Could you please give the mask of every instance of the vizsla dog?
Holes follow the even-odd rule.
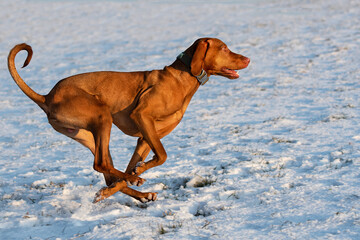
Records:
[[[145,171],[164,163],[167,158],[167,154],[160,140],[174,129],[180,122],[192,97],[200,86],[206,82],[211,75],[220,75],[234,80],[239,77],[237,70],[246,68],[250,61],[247,57],[231,52],[221,40],[212,38],[201,38],[194,42],[185,52],[181,53],[173,63],[162,70],[135,72],[114,72],[108,71],[85,73],[69,77],[59,81],[47,95],[41,95],[32,90],[19,75],[15,66],[15,55],[22,50],[26,50],[28,54],[23,67],[28,65],[32,56],[32,50],[30,46],[24,43],[15,46],[10,52],[8,58],[8,67],[11,75],[21,90],[47,114],[48,121],[55,130],[73,139],[91,150],[94,156],[94,163],[93,168],[104,175],[107,187],[102,188],[96,195],[94,202],[102,200],[120,191],[142,202],[153,201],[157,199],[157,193],[151,192],[140,192],[128,187],[132,185],[140,186],[146,181],[138,176]],[[109,151],[110,134],[113,123],[126,134],[138,138],[137,146],[125,172],[120,171],[115,168]],[[151,149],[155,156],[151,160],[144,162]]]

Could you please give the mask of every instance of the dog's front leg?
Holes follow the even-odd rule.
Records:
[[[151,160],[140,165],[135,168],[135,175],[138,176],[145,171],[156,166],[163,164],[167,158],[167,154],[164,148],[156,131],[155,126],[154,119],[150,116],[146,114],[142,111],[134,111],[131,115],[131,117],[137,125],[144,139],[154,153],[155,155]]]
[[[120,171],[114,168],[110,154],[109,149],[109,145],[110,135],[112,123],[110,114],[108,114],[110,118],[106,118],[106,114],[104,114],[99,117],[100,120],[98,124],[94,126],[92,131],[94,136],[95,141],[94,164],[94,169],[99,172],[104,174],[106,176],[111,176],[121,180],[129,181],[134,185],[141,186],[146,180]]]
[[[136,147],[133,155],[129,163],[125,172],[125,173],[134,175],[138,175],[136,173],[136,168],[141,164],[142,164],[148,155],[150,151],[151,150],[149,145],[147,143],[143,138],[139,138],[137,142],[137,146]]]
[[[94,160],[94,169],[97,171],[102,173],[106,176],[111,176],[119,179],[119,181],[113,183],[109,186],[101,189],[97,194],[93,202],[97,202],[107,198],[117,192],[120,191],[139,200],[143,202],[152,201],[156,200],[157,194],[152,192],[146,193],[139,192],[129,188],[127,185],[127,182],[139,186],[143,184],[145,180],[139,177],[128,174],[120,171],[114,168],[110,154],[109,149],[109,145],[110,135],[112,123],[110,113],[104,112],[101,117],[95,118],[99,121],[92,126],[92,132],[94,136],[95,143]]]
[[[136,176],[121,172],[114,168],[112,162],[108,148],[111,124],[103,123],[98,129],[94,131],[95,147],[95,152],[94,169],[102,173],[106,176],[110,176],[119,179],[119,181],[113,182],[110,186],[102,188],[95,196],[94,202],[98,202],[104,199],[109,197],[115,193],[119,191],[124,193],[142,202],[155,201],[157,198],[157,193],[153,192],[147,192],[143,193],[132,189],[127,186],[127,182],[139,186],[143,184],[145,180]]]

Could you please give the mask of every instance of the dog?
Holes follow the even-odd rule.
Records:
[[[25,43],[17,45],[10,51],[8,58],[8,68],[12,77],[21,90],[45,112],[51,126],[58,132],[73,139],[88,148],[94,154],[94,161],[93,168],[104,175],[107,187],[100,189],[95,196],[94,202],[100,201],[119,191],[128,195],[142,202],[155,201],[158,193],[152,192],[140,192],[128,187],[132,185],[141,186],[146,180],[138,176],[151,168],[161,165],[167,160],[167,154],[160,140],[171,132],[180,122],[193,96],[200,86],[206,83],[211,75],[219,75],[231,79],[237,79],[239,75],[237,70],[246,68],[250,62],[249,58],[233,52],[221,40],[214,38],[200,38],[178,56],[172,64],[159,70],[132,72],[122,72],[104,71],[85,73],[72,76],[59,81],[47,95],[40,95],[30,88],[19,75],[15,66],[15,56],[22,50],[28,51],[23,67],[28,65],[32,56],[32,48]],[[137,146],[124,173],[115,168],[109,150],[110,135],[112,124],[116,125],[125,134],[138,138]],[[151,149],[154,154],[153,159],[144,162]]]

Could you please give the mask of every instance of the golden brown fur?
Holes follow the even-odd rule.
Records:
[[[44,110],[52,127],[57,131],[77,141],[88,148],[94,155],[94,169],[104,174],[107,186],[98,192],[95,201],[99,201],[119,191],[131,196],[143,202],[156,200],[157,193],[144,193],[131,189],[127,185],[141,185],[146,181],[138,176],[150,168],[163,164],[168,156],[160,140],[174,129],[181,120],[192,97],[200,85],[195,77],[203,70],[209,75],[220,75],[232,79],[238,78],[236,70],[247,67],[250,60],[244,56],[231,52],[222,41],[212,38],[203,38],[196,41],[185,52],[192,59],[189,67],[178,59],[173,63],[162,70],[158,70],[139,72],[94,72],[81,74],[69,77],[59,81],[47,95],[40,95],[27,86],[17,72],[14,61],[17,53],[22,50],[26,50],[28,54],[24,67],[29,63],[32,55],[31,47],[25,44],[19,44],[11,50],[8,59],[8,67],[13,78],[23,92]],[[127,135],[138,137],[138,142],[134,153],[124,173],[114,168],[109,150],[110,132],[113,123]],[[144,162],[151,149],[155,155],[151,160]]]

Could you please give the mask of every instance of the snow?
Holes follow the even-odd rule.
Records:
[[[3,60],[0,69],[0,239],[360,239],[360,233],[360,104],[360,69],[360,1],[351,0],[285,1],[281,0],[233,1],[88,1],[0,0],[0,55]],[[240,72],[240,79],[236,80],[214,77],[196,93],[180,125],[162,141],[168,153],[168,161],[164,164],[141,175],[148,181],[138,190],[158,192],[158,201],[144,204],[120,193],[96,204],[92,203],[95,193],[105,185],[102,175],[92,169],[92,155],[87,149],[54,131],[49,125],[43,112],[23,94],[10,77],[5,62],[8,52],[15,44],[26,42],[33,47],[34,55],[29,67],[19,70],[26,54],[20,53],[16,60],[20,74],[31,87],[44,95],[61,79],[77,73],[100,70],[127,71],[157,69],[172,63],[176,56],[201,36],[220,37],[232,50],[251,58],[250,66]],[[112,132],[111,151],[116,167],[122,170],[127,166],[137,139],[126,136],[114,127]]]

